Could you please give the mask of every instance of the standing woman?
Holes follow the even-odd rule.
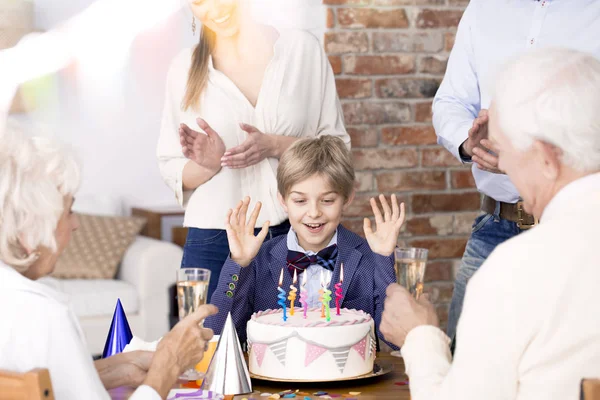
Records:
[[[209,289],[209,299],[216,286],[221,268],[229,253],[229,248],[224,223],[228,208],[234,208],[240,199],[248,196],[262,203],[262,211],[256,227],[260,228],[265,222],[270,221],[269,238],[287,233],[289,222],[277,199],[276,171],[279,157],[298,138],[327,134],[340,136],[349,147],[350,139],[344,127],[341,107],[337,95],[333,73],[327,57],[319,41],[309,33],[297,30],[278,31],[272,27],[259,24],[251,19],[249,0],[190,0],[193,15],[192,30],[196,30],[196,19],[200,26],[200,40],[196,48],[183,50],[173,61],[168,74],[166,100],[157,152],[161,174],[185,212],[184,225],[189,228],[181,267],[202,267],[212,271]]]

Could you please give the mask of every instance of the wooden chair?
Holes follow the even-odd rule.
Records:
[[[0,370],[0,400],[54,400],[54,398],[48,369],[34,369],[24,373],[18,373]]]
[[[600,379],[583,379],[581,383],[581,397],[580,395],[581,400],[600,400]]]

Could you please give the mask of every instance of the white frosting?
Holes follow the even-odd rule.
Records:
[[[335,309],[331,310],[331,319],[328,323],[321,315],[320,309],[309,310],[305,320],[301,309],[296,309],[294,317],[288,315],[287,321],[283,322],[281,310],[270,310],[254,314],[247,325],[248,340],[250,345],[249,369],[254,374],[271,378],[313,380],[332,380],[363,375],[372,371],[375,356],[374,325],[372,318],[367,314],[361,311],[343,309],[340,316],[335,315]],[[307,352],[312,352],[313,359],[309,357],[307,366]]]

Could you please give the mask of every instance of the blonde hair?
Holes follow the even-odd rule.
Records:
[[[16,125],[10,123],[5,133],[0,130],[0,260],[23,273],[38,258],[34,253],[28,254],[25,248],[36,249],[42,245],[56,252],[55,231],[60,217],[64,210],[64,196],[73,194],[79,185],[80,175],[76,161],[55,142],[45,137],[29,137],[20,131]]]
[[[216,34],[212,31],[203,25],[200,30],[200,37],[199,42],[194,49],[186,86],[186,90],[182,102],[181,106],[184,111],[190,108],[197,108],[199,104],[199,100],[208,80],[209,59],[214,47],[216,39]]]
[[[285,198],[290,193],[292,186],[316,174],[324,176],[328,181],[333,190],[342,195],[346,200],[350,198],[354,187],[355,174],[350,153],[343,141],[337,137],[329,135],[323,135],[318,137],[302,139],[295,142],[281,156],[277,171],[278,192]]]

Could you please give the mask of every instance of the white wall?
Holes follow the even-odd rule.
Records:
[[[83,180],[78,197],[107,196],[121,199],[124,212],[128,212],[130,205],[145,206],[175,205],[173,194],[166,186],[159,175],[155,154],[164,96],[164,85],[170,60],[183,48],[195,45],[197,38],[192,36],[190,24],[191,14],[186,6],[180,11],[169,16],[158,25],[146,30],[134,39],[125,57],[123,65],[117,68],[118,63],[107,59],[93,65],[87,64],[62,70],[50,84],[49,105],[38,109],[29,116],[20,116],[20,119],[40,123],[75,148],[83,162]],[[321,0],[252,0],[256,18],[280,28],[289,27],[309,29],[321,38],[325,23],[325,15]],[[34,0],[36,29],[49,30],[91,5],[93,0],[58,1],[54,0]],[[111,21],[107,20],[94,38],[90,40],[90,55],[105,35],[111,35]]]

